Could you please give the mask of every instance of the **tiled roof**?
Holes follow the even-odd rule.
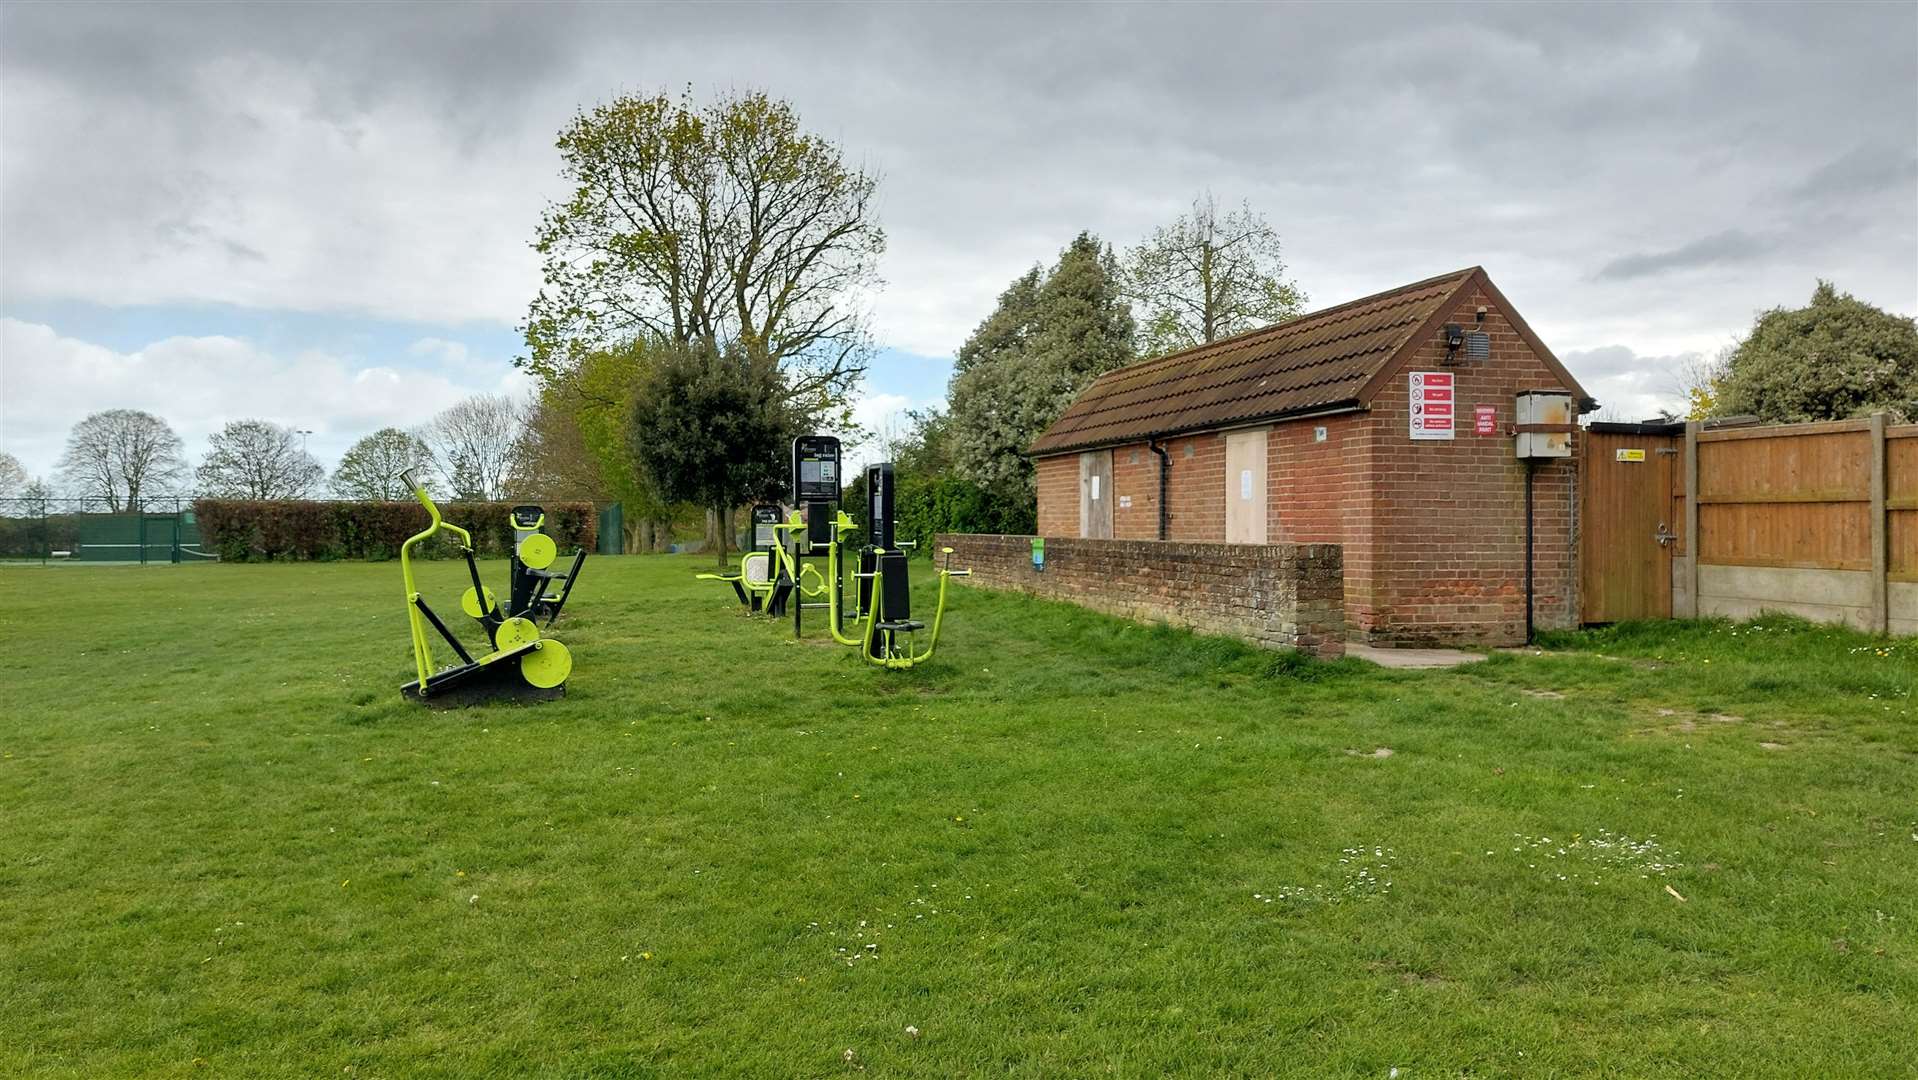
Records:
[[[1359,403],[1362,389],[1438,311],[1451,310],[1456,295],[1481,271],[1475,267],[1387,291],[1278,324],[1114,370],[1097,378],[1029,449],[1041,455],[1259,420],[1279,418]]]

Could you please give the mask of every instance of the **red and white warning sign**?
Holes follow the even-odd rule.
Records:
[[[1409,377],[1410,399],[1409,421],[1411,438],[1415,440],[1451,440],[1454,436],[1454,374],[1449,372],[1410,372]]]
[[[1475,409],[1475,434],[1481,436],[1493,436],[1498,434],[1497,409],[1495,405],[1477,405]]]

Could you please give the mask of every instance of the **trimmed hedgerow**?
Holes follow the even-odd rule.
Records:
[[[204,547],[216,551],[226,561],[377,560],[395,558],[405,540],[428,525],[428,515],[417,502],[275,501],[200,499],[193,503]],[[443,518],[470,531],[478,554],[503,556],[511,550],[513,533],[508,502],[453,502],[440,504]],[[580,547],[592,550],[597,540],[597,513],[591,502],[566,502],[546,505],[544,529],[564,552]],[[443,533],[419,551],[424,557],[446,557],[457,553],[449,533]]]

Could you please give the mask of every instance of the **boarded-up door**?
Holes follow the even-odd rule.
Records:
[[[1682,494],[1679,490],[1682,436],[1587,431],[1581,435],[1584,445],[1580,471],[1580,588],[1582,621],[1590,624],[1672,616],[1672,561],[1681,548]]]
[[[1266,470],[1267,450],[1267,430],[1262,430],[1229,433],[1226,448],[1226,541],[1230,543],[1265,544],[1267,539]]]
[[[1084,538],[1111,538],[1113,534],[1113,497],[1111,493],[1112,459],[1110,450],[1080,453],[1080,536]]]

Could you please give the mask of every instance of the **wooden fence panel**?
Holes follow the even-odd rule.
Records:
[[[1704,564],[1856,570],[1871,569],[1869,504],[1862,502],[1824,502],[1706,503],[1700,507],[1701,556]]]
[[[1724,434],[1748,435],[1737,430],[1701,436],[1699,466],[1701,503],[1837,502],[1868,499],[1870,436],[1864,431],[1724,439]]]
[[[1918,425],[1890,427],[1886,433],[1886,496],[1888,547],[1887,560],[1890,580],[1904,582],[1918,582]]]
[[[1864,420],[1700,431],[1696,436],[1696,563],[1692,570],[1700,614],[1750,615],[1762,610],[1786,610],[1875,630],[1887,629],[1889,609],[1910,601],[1912,624],[1918,628],[1918,583],[1888,596],[1886,584],[1903,572],[1918,582],[1918,427],[1885,429],[1882,418]]]

